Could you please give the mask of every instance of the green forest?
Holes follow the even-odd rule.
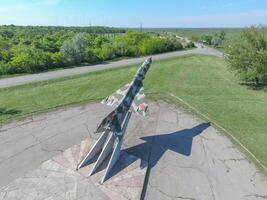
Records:
[[[163,37],[159,36],[153,36],[148,33],[129,31],[122,29],[106,27],[72,27],[18,26],[11,25],[7,26],[0,26],[0,75],[24,73],[34,73],[61,68],[65,68],[87,64],[97,63],[121,57],[137,57],[143,55],[147,55],[183,49],[185,47],[192,47],[192,43],[187,46],[183,46],[179,40],[174,36]]]

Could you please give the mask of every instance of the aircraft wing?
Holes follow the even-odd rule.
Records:
[[[131,110],[137,114],[141,115],[142,116],[147,116],[148,114],[148,105],[145,98],[144,89],[145,88],[141,87],[138,93],[135,97],[133,103],[132,101]]]
[[[119,89],[114,93],[107,97],[103,100],[102,99],[101,103],[109,106],[116,107],[120,104],[122,100],[125,96],[129,88],[130,84],[129,83],[127,84],[121,88]]]

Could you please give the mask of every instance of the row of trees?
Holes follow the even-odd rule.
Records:
[[[92,32],[92,28],[68,27],[28,27],[2,26],[0,29],[0,74],[23,73],[31,73],[44,71],[49,69],[76,66],[85,63],[94,63],[112,59],[119,57],[133,57],[170,51],[179,50],[183,48],[180,42],[174,37],[155,37],[146,33],[134,32],[130,32],[124,33],[121,29],[105,28],[101,29],[99,27]],[[102,31],[101,33],[95,33],[97,29]],[[104,29],[106,32],[102,34]]]
[[[267,83],[267,28],[263,27],[252,27],[242,31],[241,38],[230,45],[227,50],[226,58],[230,65],[231,69],[235,71],[240,78],[247,83],[256,85],[256,86]]]
[[[65,41],[61,47],[60,52],[68,65],[79,64],[84,62],[91,63],[108,60],[120,57],[135,57],[143,55],[147,55],[165,52],[184,49],[179,41],[172,37],[161,38],[159,37],[151,37],[148,33],[132,32],[127,32],[126,34],[118,36],[114,38],[109,38],[100,36],[92,38],[92,36],[84,34],[77,34],[70,40]]]

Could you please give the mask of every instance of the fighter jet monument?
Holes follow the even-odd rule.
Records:
[[[116,162],[119,158],[124,135],[126,131],[132,112],[133,112],[142,116],[146,116],[148,112],[148,106],[145,99],[143,84],[143,81],[148,70],[152,62],[152,58],[148,58],[142,65],[138,70],[132,82],[127,84],[117,91],[103,100],[101,103],[109,106],[116,107],[112,112],[105,117],[96,129],[95,133],[100,133],[102,134],[82,161],[78,166],[77,169],[82,168],[100,152],[100,153],[94,166],[89,175],[90,176],[96,172],[96,171],[111,153],[111,156],[106,169],[104,176],[101,181],[102,184],[107,178],[109,173]]]

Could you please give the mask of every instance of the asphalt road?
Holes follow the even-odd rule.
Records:
[[[227,199],[244,200],[265,199],[267,195],[267,181],[265,176],[258,171],[254,164],[248,161],[245,155],[236,148],[227,137],[220,133],[213,127],[185,111],[163,103],[153,103],[149,102],[150,116],[145,118],[133,115],[126,136],[123,149],[148,161],[149,165],[143,195],[145,200],[170,200],[174,199],[203,200],[222,200]],[[27,172],[36,168],[43,162],[91,135],[97,124],[112,109],[100,104],[89,104],[89,105],[63,109],[49,113],[20,122],[7,125],[0,128],[0,187],[6,185]]]
[[[136,58],[120,60],[120,61],[111,62],[107,64],[100,64],[88,66],[72,68],[55,71],[47,72],[36,74],[26,75],[10,78],[8,78],[0,79],[0,88],[6,88],[25,84],[52,79],[70,76],[97,71],[105,69],[121,67],[123,66],[135,64],[142,63],[146,57],[142,57],[140,58]],[[155,55],[153,55],[153,60],[161,60],[165,59],[178,57],[188,55],[198,54],[203,55],[210,55],[219,57],[223,57],[222,53],[214,49],[206,47],[202,48],[198,44],[197,46],[198,48],[190,50],[182,51],[178,51],[174,52]]]

